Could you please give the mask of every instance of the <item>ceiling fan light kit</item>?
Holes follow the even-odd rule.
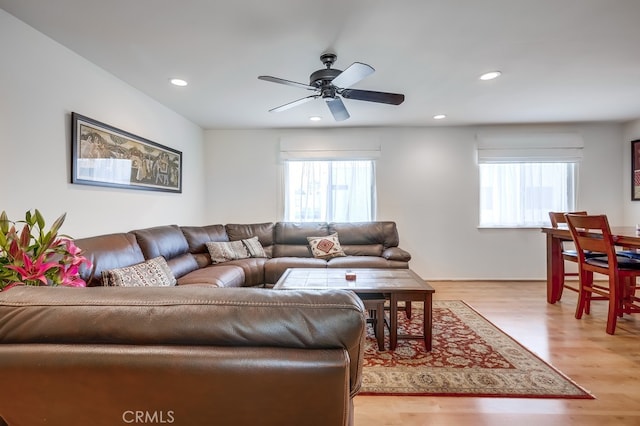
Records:
[[[338,57],[332,53],[324,53],[319,57],[326,68],[315,71],[309,76],[309,85],[305,84],[270,76],[259,76],[258,78],[265,81],[301,88],[314,92],[314,94],[288,103],[269,110],[271,112],[280,112],[295,107],[312,100],[323,98],[336,121],[343,121],[349,118],[350,116],[341,98],[395,105],[401,104],[404,100],[404,95],[402,94],[352,89],[350,87],[374,72],[374,68],[369,65],[356,61],[343,71],[338,69],[331,68]]]

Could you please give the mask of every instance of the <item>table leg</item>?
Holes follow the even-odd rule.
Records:
[[[407,318],[410,319],[412,315],[412,310],[411,301],[405,301],[405,313]]]
[[[397,343],[397,335],[398,317],[397,319],[398,311],[398,297],[396,293],[391,293],[390,298],[390,322],[389,326],[390,344],[390,350],[395,350]]]
[[[432,293],[426,293],[423,303],[424,320],[423,321],[423,333],[426,351],[432,351]]]
[[[384,352],[384,337],[385,319],[384,300],[377,304],[376,315],[376,320],[375,324],[376,330],[375,332],[378,344],[379,350]]]
[[[556,303],[559,299],[561,292],[563,269],[562,244],[562,240],[547,233],[546,243],[547,257],[547,302],[551,304]]]

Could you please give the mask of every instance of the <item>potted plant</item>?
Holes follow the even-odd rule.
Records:
[[[27,211],[24,219],[16,222],[9,220],[5,211],[0,214],[0,291],[19,285],[46,286],[64,286],[81,287],[86,286],[86,282],[79,277],[79,267],[84,264],[90,267],[91,263],[82,255],[81,251],[73,242],[71,238],[65,235],[57,235],[65,219],[66,213],[61,216],[53,223],[48,231],[45,230],[45,221],[41,213],[36,208],[35,212]]]

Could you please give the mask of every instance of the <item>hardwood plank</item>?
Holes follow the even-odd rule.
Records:
[[[356,426],[480,425],[555,426],[577,425],[588,426],[600,426],[604,424],[627,425],[640,425],[640,315],[627,316],[619,321],[615,336],[606,335],[606,302],[592,302],[592,313],[578,321],[573,317],[578,294],[568,291],[564,293],[561,301],[553,305],[546,303],[546,282],[446,282],[429,282],[436,290],[433,300],[463,300],[523,345],[595,395],[595,400],[440,397],[357,396],[354,401]]]

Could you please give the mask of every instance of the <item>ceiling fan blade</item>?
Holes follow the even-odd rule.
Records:
[[[270,82],[282,84],[301,88],[309,90],[316,90],[316,87],[305,84],[287,80],[275,77],[269,76],[259,76],[258,79]]]
[[[350,89],[343,89],[340,93],[344,98],[365,101],[383,103],[395,105],[400,105],[404,101],[405,97],[403,94],[390,93],[364,90]]]
[[[299,99],[269,110],[269,112],[280,112],[297,106],[303,104],[307,102],[315,99],[319,97],[321,95],[313,95]]]
[[[326,98],[326,102],[333,116],[336,121],[343,121],[349,118],[350,116],[343,103],[341,99],[336,97],[337,98]]]
[[[363,79],[374,72],[376,72],[374,68],[366,64],[358,62],[355,62],[332,80],[332,84],[337,87],[341,88],[345,88],[349,87]]]

